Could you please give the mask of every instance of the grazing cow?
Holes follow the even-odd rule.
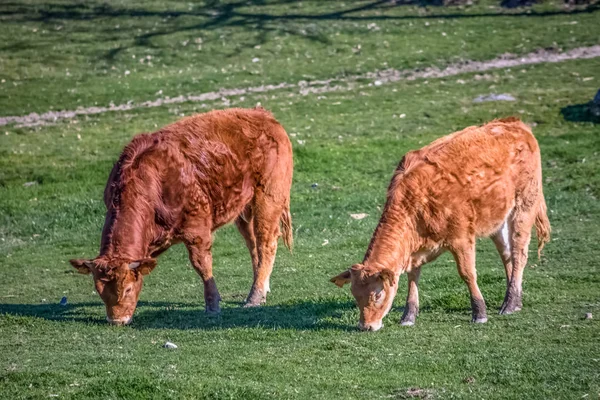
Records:
[[[495,244],[505,268],[507,283],[507,291],[500,313],[509,314],[522,309],[522,277],[527,258],[532,226],[535,225],[538,239],[538,257],[544,244],[549,241],[550,229],[542,186],[541,158],[537,142],[528,127],[515,117],[494,121],[480,127],[471,127],[439,139],[424,148],[406,154],[397,168],[389,186],[386,205],[362,263],[354,266],[330,280],[338,286],[351,282],[351,289],[360,310],[359,329],[375,331],[383,326],[382,319],[389,311],[397,291],[398,278],[405,271],[408,275],[408,295],[401,325],[413,325],[418,311],[418,281],[422,265],[433,260],[447,250],[453,254],[459,273],[470,290],[473,322],[482,323],[487,321],[486,306],[476,281],[475,256],[475,242],[477,237],[489,236]]]
[[[92,260],[70,260],[71,264],[81,273],[93,275],[96,289],[105,303],[108,322],[125,325],[130,322],[136,307],[143,279],[156,265],[156,257],[174,244],[183,242],[187,248],[192,265],[203,280],[206,312],[218,314],[220,297],[212,273],[212,231],[234,220],[250,251],[255,278],[245,306],[256,306],[265,302],[277,247],[278,237],[282,235],[286,247],[292,248],[292,231],[289,207],[293,168],[291,143],[284,129],[267,110],[258,108],[216,111],[185,118],[154,133],[137,135],[126,147],[111,172],[104,193],[104,199],[107,209],[101,242],[100,255]]]

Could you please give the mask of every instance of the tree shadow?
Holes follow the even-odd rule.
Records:
[[[239,302],[222,302],[222,313],[217,316],[207,315],[200,304],[192,303],[140,302],[135,314],[130,328],[140,330],[152,329],[201,330],[217,330],[235,328],[253,328],[315,330],[330,329],[351,331],[357,328],[340,320],[343,312],[354,309],[355,305],[352,301],[341,302],[330,300],[322,301],[303,301],[277,305],[268,305],[252,308],[243,308]],[[81,322],[95,324],[106,324],[104,317],[104,305],[100,302],[87,302],[83,303],[71,303],[64,306],[57,304],[0,304],[0,315],[25,316],[60,322]]]
[[[600,123],[600,106],[591,101],[586,103],[571,105],[562,108],[561,113],[565,120],[572,122],[591,122],[596,124]]]
[[[520,11],[502,12],[440,12],[423,15],[393,15],[386,12],[398,7],[415,6],[426,8],[433,7],[439,10],[461,4],[463,0],[398,0],[354,1],[339,3],[339,10],[329,10],[321,13],[291,12],[286,7],[284,13],[272,11],[275,6],[291,6],[297,2],[292,0],[265,1],[261,0],[249,1],[245,0],[225,2],[218,0],[210,0],[200,4],[193,4],[186,10],[172,10],[147,8],[119,7],[107,3],[96,6],[84,2],[70,5],[56,4],[20,4],[15,2],[0,4],[0,16],[10,16],[11,20],[26,22],[56,23],[62,21],[89,21],[124,18],[128,19],[161,18],[165,21],[175,20],[181,17],[191,17],[198,20],[191,23],[171,23],[165,28],[154,29],[144,33],[132,35],[132,44],[118,47],[105,53],[102,57],[111,61],[126,49],[136,47],[156,48],[152,41],[158,38],[184,32],[195,32],[193,34],[227,28],[242,28],[249,32],[249,40],[240,46],[250,48],[266,43],[270,33],[287,34],[322,43],[329,44],[328,37],[316,29],[310,29],[310,22],[338,21],[371,22],[392,20],[396,21],[420,19],[447,19],[493,17],[541,17],[565,14],[591,13],[599,9],[597,3],[587,5],[581,8],[539,11],[523,8],[524,5],[530,5],[536,0],[503,0],[503,6],[509,8],[517,7]],[[104,28],[107,34],[114,32],[112,23],[104,23],[108,28]]]

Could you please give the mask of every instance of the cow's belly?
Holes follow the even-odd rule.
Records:
[[[250,176],[243,177],[235,184],[225,188],[218,196],[213,197],[213,227],[216,229],[226,224],[231,222],[240,215],[251,201],[254,195],[254,184]]]
[[[476,225],[475,229],[477,237],[485,237],[497,231],[506,220],[511,211],[515,205],[515,196],[514,189],[509,185],[503,186],[498,185],[483,193],[484,195],[479,201],[478,207],[475,207],[476,219]]]

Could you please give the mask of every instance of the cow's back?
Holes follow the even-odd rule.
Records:
[[[439,139],[424,148],[407,154],[399,169],[401,174],[398,187],[402,190],[412,191],[413,201],[421,206],[424,223],[430,227],[428,234],[453,235],[453,229],[469,229],[479,236],[487,235],[494,231],[515,205],[519,193],[529,190],[538,190],[529,187],[541,178],[541,172],[539,148],[536,141],[528,127],[515,117],[491,122],[481,127],[471,127]]]
[[[241,213],[253,196],[257,185],[269,179],[275,169],[291,164],[292,155],[290,142],[285,131],[269,112],[263,109],[229,109],[214,111],[187,118],[165,128],[172,136],[173,143],[171,152],[181,154],[175,158],[182,160],[173,174],[180,176],[184,193],[179,196],[187,199],[186,209],[192,213],[205,213],[210,212],[215,228],[229,222]],[[171,185],[171,180],[165,181],[165,185]],[[288,157],[280,157],[284,153]]]
[[[143,197],[144,202],[156,210],[157,219],[165,228],[175,227],[191,218],[209,218],[214,229],[230,221],[240,214],[253,195],[257,182],[267,176],[276,164],[279,146],[288,151],[291,163],[291,145],[284,130],[268,111],[260,109],[231,109],[214,111],[185,118],[150,134],[137,135],[124,150],[119,161],[111,173],[104,198],[110,211],[114,196],[122,196],[121,192],[132,192],[132,196]],[[152,177],[152,182],[147,181],[147,177]],[[157,191],[145,190],[151,187]]]

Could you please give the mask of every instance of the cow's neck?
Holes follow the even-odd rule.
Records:
[[[120,203],[127,203],[108,210],[103,231],[101,249],[100,255],[109,258],[116,258],[128,260],[136,260],[148,257],[149,248],[155,228],[154,225],[153,211],[147,201],[132,201],[128,199],[130,201]]]
[[[401,189],[395,191],[390,189],[385,207],[378,225],[374,233],[362,264],[382,268],[387,268],[399,275],[410,265],[411,255],[419,248],[419,239],[416,228],[415,211],[408,205],[412,203],[411,196]]]

